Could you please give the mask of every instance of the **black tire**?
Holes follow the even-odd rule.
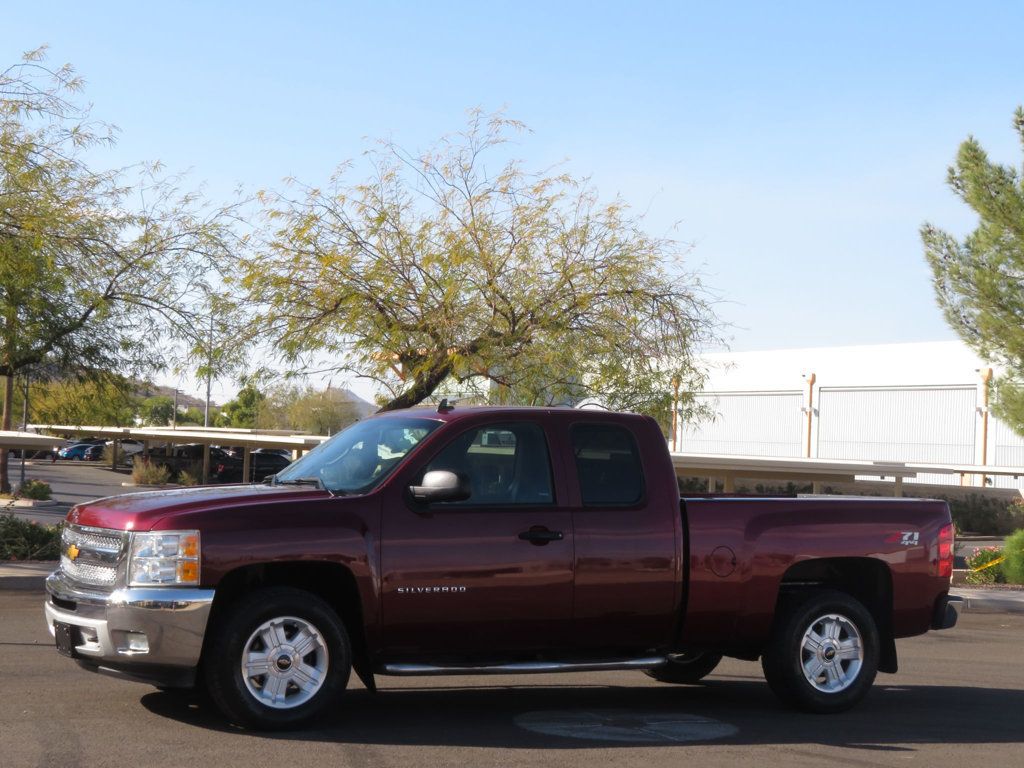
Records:
[[[812,713],[835,713],[851,708],[867,694],[877,674],[880,642],[875,619],[861,603],[846,593],[829,590],[818,590],[807,594],[804,599],[791,602],[777,618],[772,640],[761,659],[765,677],[773,692],[787,705]],[[828,641],[818,644],[817,637]]]
[[[647,675],[661,682],[676,684],[695,684],[713,671],[721,661],[723,655],[706,652],[688,652],[670,655],[668,663],[645,671]]]
[[[218,707],[231,722],[249,728],[264,730],[284,729],[301,725],[332,705],[346,688],[351,669],[351,647],[346,630],[337,614],[324,600],[309,592],[287,587],[268,587],[245,595],[217,619],[204,652],[205,679],[209,693]],[[265,652],[271,660],[264,675],[244,676],[242,671],[243,658],[255,658]],[[320,682],[303,686],[295,675],[306,675],[306,669],[318,673],[307,678]],[[303,655],[291,655],[291,650],[301,650],[302,644],[308,641],[313,649]],[[263,638],[269,633],[280,644],[271,647]],[[276,701],[278,694],[281,702],[276,707],[266,700],[269,695]],[[270,628],[258,637],[256,630],[269,624]]]

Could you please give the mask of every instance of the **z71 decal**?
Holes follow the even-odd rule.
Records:
[[[918,531],[899,531],[889,534],[885,539],[885,543],[896,544],[903,546],[912,547],[919,544],[920,534]]]

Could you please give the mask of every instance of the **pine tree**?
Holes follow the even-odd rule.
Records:
[[[969,137],[959,148],[954,166],[949,169],[948,182],[952,189],[979,216],[979,225],[962,242],[948,233],[926,222],[921,230],[926,256],[934,276],[933,281],[938,301],[949,323],[966,342],[985,359],[999,366],[1004,372],[995,379],[994,411],[1018,433],[1024,435],[1024,178],[1020,169],[992,162],[975,137]],[[1012,122],[1024,149],[1024,108],[1018,106]]]

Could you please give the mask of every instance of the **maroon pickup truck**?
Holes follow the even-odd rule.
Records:
[[[955,625],[958,605],[948,593],[953,562],[953,527],[944,502],[894,499],[683,497],[656,421],[642,416],[570,409],[444,408],[387,413],[356,423],[260,485],[184,489],[111,497],[75,507],[67,517],[60,568],[47,579],[46,619],[59,651],[89,670],[112,672],[165,687],[204,686],[230,721],[257,729],[296,725],[331,705],[345,689],[352,668],[372,691],[375,675],[433,675],[637,669],[665,683],[696,683],[725,656],[761,661],[769,686],[789,705],[816,712],[840,711],[862,699],[879,671],[897,671],[895,639]]]

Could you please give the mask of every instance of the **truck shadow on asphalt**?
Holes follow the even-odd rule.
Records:
[[[746,745],[814,744],[876,751],[911,752],[914,744],[966,744],[1017,743],[1022,737],[1020,714],[1024,709],[1024,690],[958,687],[886,685],[883,677],[861,705],[850,712],[823,716],[785,710],[762,681],[722,677],[698,686],[544,685],[413,687],[388,688],[375,695],[362,689],[350,690],[335,709],[299,731],[269,733],[236,731],[265,739],[376,745],[493,747],[517,749],[591,749],[716,743]],[[520,727],[516,721],[586,716],[625,712],[662,718],[672,714],[716,721],[735,727],[734,734],[716,738],[659,739],[655,733],[649,740],[613,741],[537,733]],[[144,695],[140,701],[150,712],[194,727],[234,732],[209,700],[193,693],[155,692]]]

